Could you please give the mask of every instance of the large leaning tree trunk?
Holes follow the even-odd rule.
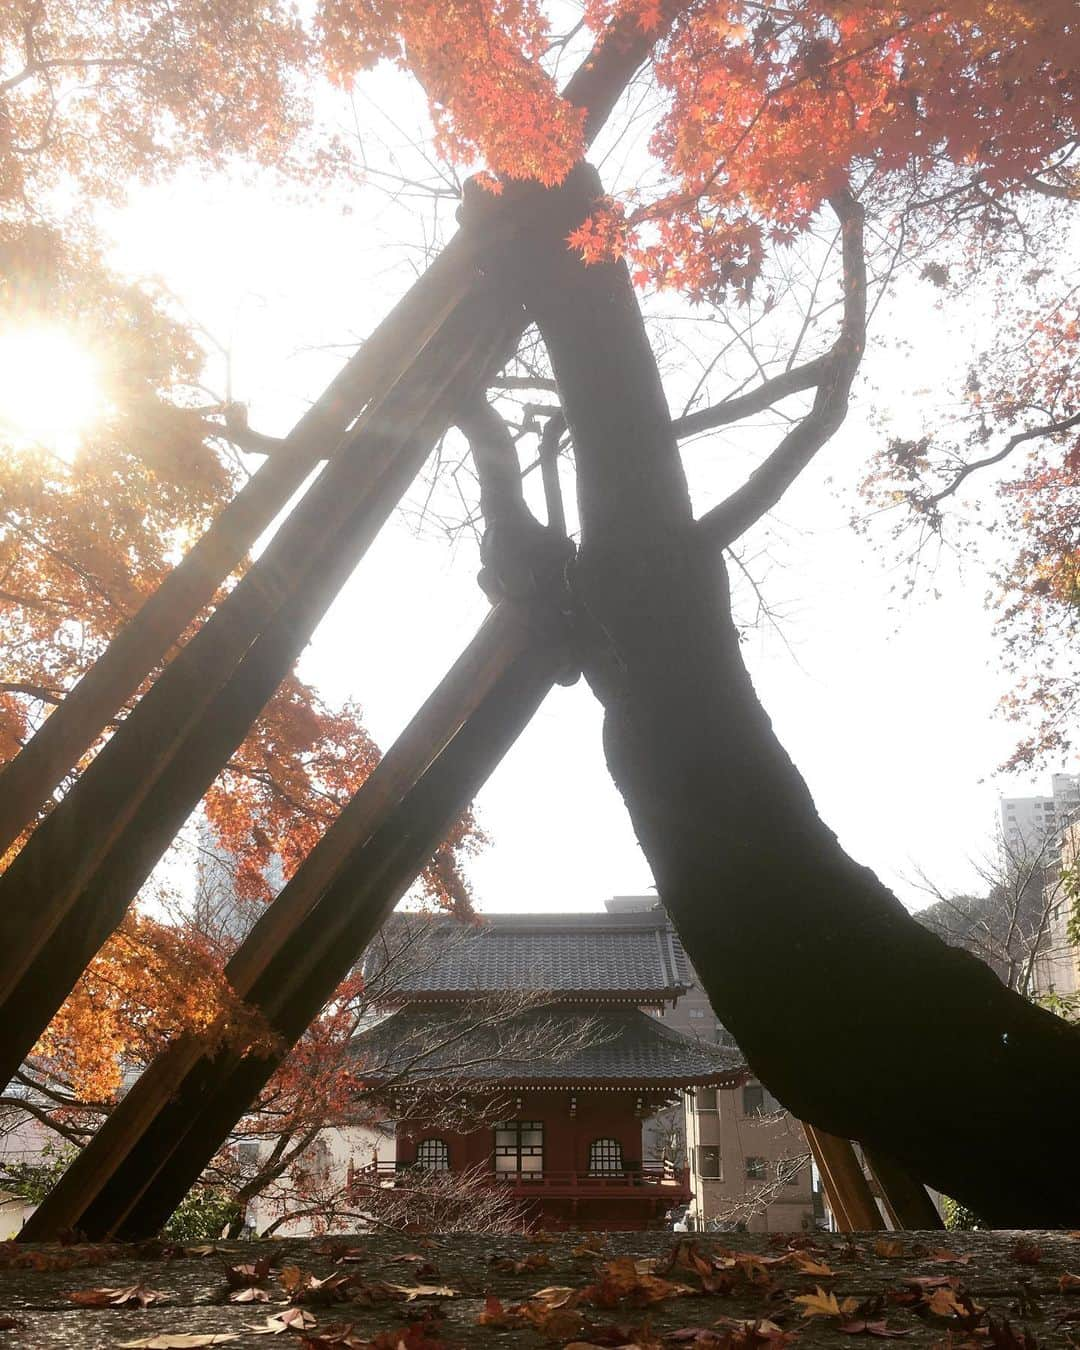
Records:
[[[716,1009],[765,1083],[798,1117],[886,1154],[1000,1226],[1080,1225],[1080,1034],[1005,989],[986,966],[920,928],[870,870],[849,858],[817,813],[807,787],[776,737],[743,664],[722,562],[722,546],[764,510],[842,419],[857,349],[821,384],[811,417],[728,503],[696,522],[661,383],[624,264],[586,265],[559,245],[498,263],[544,336],[574,447],[582,534],[574,579],[586,676],[605,709],[604,740],[607,759],[663,898]],[[585,167],[578,171],[583,216],[600,185]],[[836,204],[852,239],[861,222],[858,208],[849,198]],[[849,276],[849,319],[857,318],[859,287]],[[873,727],[836,727],[836,734],[873,738]],[[856,349],[862,340],[854,322],[842,341]],[[932,771],[933,728],[927,728],[928,772]]]

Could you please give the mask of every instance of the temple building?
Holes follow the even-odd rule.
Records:
[[[368,1082],[400,1095],[393,1164],[379,1163],[388,1184],[408,1168],[481,1173],[493,1184],[510,1188],[536,1226],[631,1230],[664,1226],[667,1213],[690,1202],[689,1172],[678,1155],[645,1158],[643,1126],[691,1091],[735,1087],[748,1077],[738,1049],[696,1041],[648,1014],[672,1006],[691,986],[686,960],[660,908],[646,913],[488,914],[478,926],[398,914],[390,921],[393,939],[374,944],[364,966],[372,983],[379,983],[384,952],[400,953],[402,924],[419,934],[410,958],[385,984],[382,1018],[356,1041],[357,1073]]]

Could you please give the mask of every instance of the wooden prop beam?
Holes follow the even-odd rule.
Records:
[[[841,1232],[878,1231],[884,1227],[881,1215],[851,1143],[804,1122],[803,1127],[821,1177],[831,1209]]]
[[[282,509],[320,459],[327,458],[362,408],[410,365],[476,280],[471,244],[459,234],[424,273],[294,427],[275,454],[267,459],[50,715],[20,752],[0,770],[0,854],[4,853],[33,820],[59,784],[174,645]]]
[[[382,922],[543,699],[556,673],[560,649],[505,603],[492,612],[481,631],[237,951],[225,970],[231,985],[281,1037],[281,1049],[272,1055],[203,1054],[199,1038],[186,1036],[170,1047],[144,1072],[19,1235],[26,1241],[44,1240],[71,1226],[96,1236],[117,1231],[152,1231],[173,1209],[262,1086],[374,936]]]
[[[908,1171],[893,1159],[877,1151],[864,1148],[864,1156],[881,1193],[890,1221],[895,1228],[906,1230],[936,1230],[944,1228],[944,1223],[926,1188]]]
[[[476,291],[478,263],[492,240],[458,234],[388,315],[288,435],[279,451],[266,461],[53,712],[17,756],[0,770],[0,857],[33,821],[63,780],[146,679],[164,661],[188,627],[237,567],[319,460],[329,455],[364,406],[405,372],[458,306]],[[644,33],[635,19],[617,21],[602,36],[562,92],[567,101],[586,110],[585,143],[592,143],[630,80],[671,21],[687,6],[686,0],[666,0],[659,25]]]
[[[486,296],[483,305],[463,306],[406,379],[361,422],[356,441],[369,451],[334,460],[297,509],[297,528],[286,527],[213,618],[175,660],[0,879],[0,932],[11,947],[0,955],[0,1018],[6,1030],[0,1055],[0,1075],[13,1073],[74,985],[85,966],[120,921],[139,886],[289,670],[321,618],[450,420],[457,403],[498,364],[520,320],[499,323]]]

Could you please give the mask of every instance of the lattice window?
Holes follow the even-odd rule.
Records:
[[[504,1177],[529,1181],[541,1179],[543,1170],[543,1121],[504,1121],[496,1123],[494,1130],[494,1158],[496,1174]]]
[[[602,1138],[592,1142],[589,1151],[589,1175],[606,1175],[621,1174],[623,1170],[622,1148],[618,1140],[611,1138]]]
[[[449,1151],[447,1143],[443,1139],[431,1138],[420,1141],[416,1151],[416,1165],[426,1170],[434,1172],[449,1171]]]

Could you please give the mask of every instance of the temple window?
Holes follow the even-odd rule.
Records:
[[[543,1170],[543,1121],[504,1121],[496,1123],[494,1130],[494,1151],[495,1173],[509,1179],[540,1180]]]
[[[428,1138],[418,1144],[416,1152],[416,1166],[432,1172],[449,1171],[449,1151],[447,1143],[443,1140],[438,1138]]]
[[[620,1174],[624,1171],[621,1145],[616,1138],[602,1138],[592,1142],[589,1149],[589,1160],[588,1167],[589,1175],[607,1175]]]

